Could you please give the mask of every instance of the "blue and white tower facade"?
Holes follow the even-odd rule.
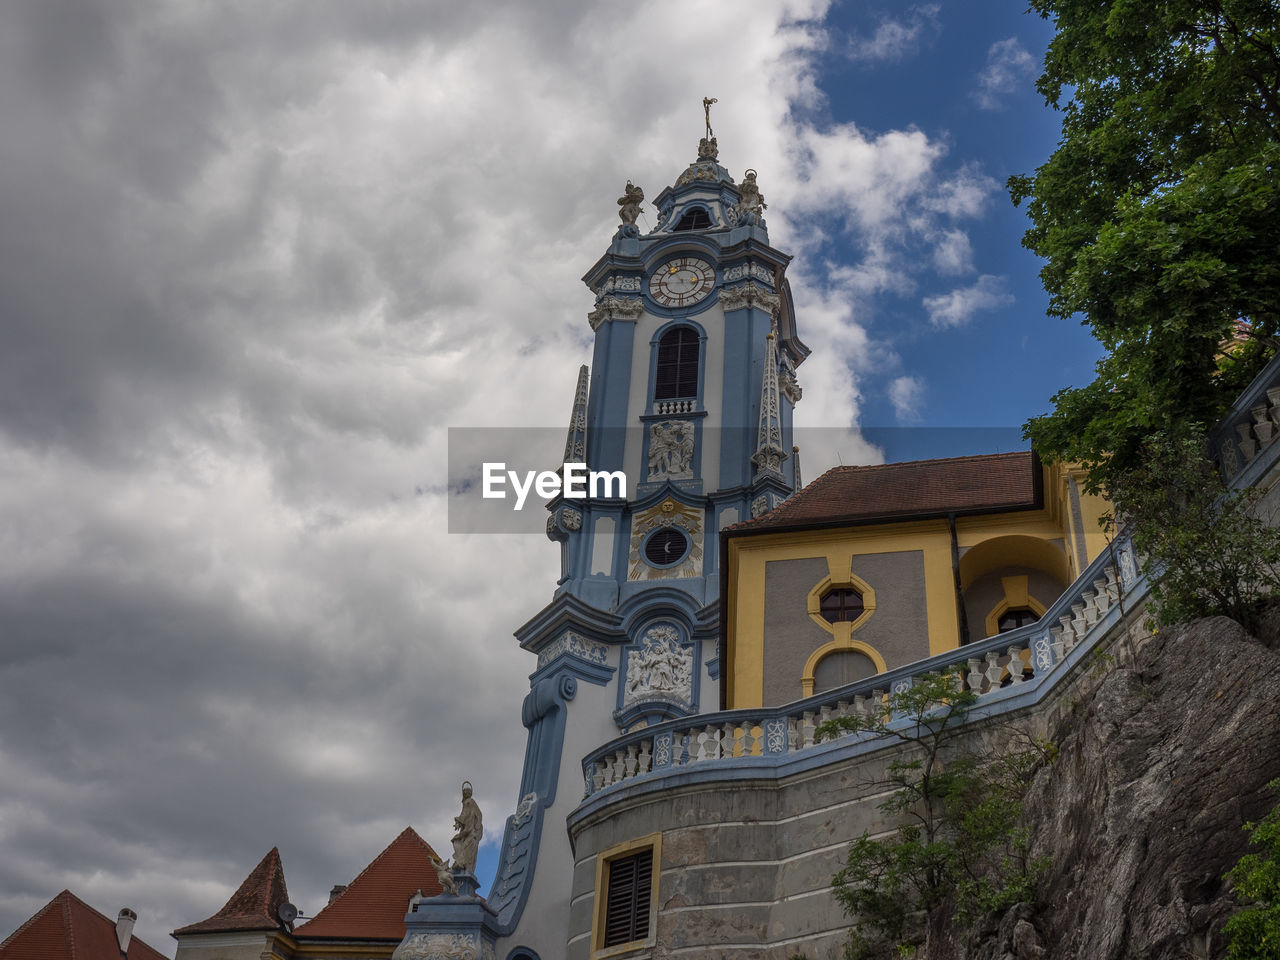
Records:
[[[574,394],[564,460],[596,473],[624,473],[627,490],[600,490],[584,499],[557,498],[548,505],[547,535],[560,546],[559,579],[551,602],[515,633],[520,645],[538,658],[522,717],[528,736],[517,811],[507,820],[498,871],[484,911],[482,945],[500,960],[546,960],[566,954],[570,910],[593,910],[592,903],[569,903],[574,864],[565,819],[584,797],[583,756],[623,732],[657,722],[719,709],[719,530],[772,508],[793,493],[797,479],[791,439],[793,410],[802,395],[794,373],[809,351],[797,335],[786,268],[791,257],[771,247],[754,170],[737,182],[720,162],[709,123],[696,160],[656,197],[657,225],[645,234],[637,225],[643,193],[631,183],[618,201],[622,223],[605,252],[583,278],[597,300],[587,318],[595,336],[591,367],[582,367]],[[430,909],[409,916],[409,939],[439,931]]]

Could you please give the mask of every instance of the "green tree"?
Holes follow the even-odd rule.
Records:
[[[927,914],[950,903],[961,921],[1031,897],[1037,866],[1027,862],[1028,834],[1016,825],[1030,768],[1044,755],[1043,749],[979,756],[965,749],[960,739],[967,714],[977,698],[955,673],[918,677],[910,688],[890,695],[883,715],[834,718],[819,727],[819,738],[828,739],[848,733],[869,733],[899,740],[905,747],[887,766],[887,780],[893,791],[879,808],[900,823],[889,837],[874,838],[865,833],[851,843],[846,863],[833,880],[834,895],[855,924],[845,957],[853,959],[908,953],[921,940]]]
[[[1132,521],[1133,543],[1144,559],[1143,569],[1152,579],[1150,601],[1154,623],[1163,626],[1211,615],[1227,615],[1251,630],[1257,628],[1266,600],[1280,592],[1280,529],[1256,518],[1262,493],[1255,489],[1229,491],[1214,464],[1205,459],[1203,433],[1191,425],[1183,433],[1150,438],[1143,461],[1116,476],[1109,490],[1117,512]]]
[[[1252,904],[1228,920],[1225,931],[1229,939],[1228,960],[1280,960],[1280,806],[1276,806],[1261,822],[1246,824],[1252,844],[1260,848],[1260,852],[1246,854],[1228,874],[1238,896],[1247,899]],[[1280,791],[1280,779],[1270,784],[1273,791]]]
[[[1141,461],[1148,437],[1185,423],[1211,423],[1271,353],[1280,320],[1280,101],[1280,8],[1274,0],[1030,0],[1031,9],[1057,25],[1036,87],[1063,116],[1059,147],[1034,174],[1009,179],[1013,202],[1025,205],[1032,224],[1022,243],[1047,261],[1040,275],[1050,296],[1050,316],[1080,316],[1107,350],[1093,383],[1055,395],[1053,413],[1029,421],[1025,431],[1042,455],[1084,463],[1096,488]],[[1252,342],[1225,361],[1220,348],[1243,320]]]

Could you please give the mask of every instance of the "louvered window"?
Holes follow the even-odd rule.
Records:
[[[628,856],[609,861],[604,926],[603,947],[610,947],[647,938],[649,930],[653,850],[649,848]]]
[[[654,398],[658,400],[684,398],[696,398],[698,387],[699,341],[697,333],[688,326],[678,326],[663,335],[658,344]]]
[[[707,211],[696,206],[685,213],[675,227],[673,232],[681,232],[708,229],[713,225]]]

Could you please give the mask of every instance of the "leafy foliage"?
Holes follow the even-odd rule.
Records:
[[[1261,494],[1257,490],[1229,491],[1213,464],[1205,459],[1202,435],[1190,427],[1183,434],[1149,440],[1146,460],[1117,477],[1110,494],[1118,512],[1132,521],[1135,548],[1144,555],[1144,571],[1154,578],[1149,602],[1157,625],[1168,625],[1210,615],[1227,615],[1248,628],[1255,629],[1264,600],[1280,591],[1280,529],[1256,519],[1255,513]]]
[[[1029,422],[1025,431],[1042,455],[1084,463],[1096,489],[1141,461],[1147,438],[1189,422],[1211,423],[1268,358],[1280,323],[1280,84],[1280,11],[1274,0],[1031,0],[1031,9],[1057,24],[1037,86],[1050,104],[1063,110],[1060,146],[1034,174],[1009,179],[1013,202],[1026,204],[1032,224],[1022,242],[1047,260],[1041,275],[1050,297],[1050,316],[1081,315],[1107,350],[1093,383],[1056,394],[1052,413]],[[1253,341],[1224,361],[1220,348],[1243,320]]]
[[[1260,822],[1247,824],[1253,844],[1261,848],[1261,852],[1246,854],[1228,874],[1235,887],[1237,895],[1252,901],[1252,905],[1233,916],[1224,927],[1230,943],[1227,955],[1228,960],[1280,960],[1280,804]],[[1280,779],[1271,783],[1272,790],[1280,793]]]
[[[819,727],[819,737],[830,738],[848,732],[867,732],[892,737],[909,746],[887,766],[888,781],[895,789],[879,808],[900,822],[889,837],[873,838],[867,833],[852,842],[844,868],[834,878],[834,893],[847,915],[857,920],[845,955],[849,960],[894,954],[907,955],[921,937],[926,914],[951,902],[961,922],[1032,896],[1035,874],[1043,866],[1027,862],[1028,832],[1015,827],[1021,811],[1021,796],[1031,767],[1044,756],[1044,749],[980,757],[964,751],[957,742],[966,714],[977,699],[954,673],[919,677],[913,687],[890,695],[885,715],[835,718]]]

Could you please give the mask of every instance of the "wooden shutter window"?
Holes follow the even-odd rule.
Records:
[[[652,847],[630,856],[619,858],[610,862],[606,897],[605,926],[602,947],[608,947],[648,938],[652,876]]]

